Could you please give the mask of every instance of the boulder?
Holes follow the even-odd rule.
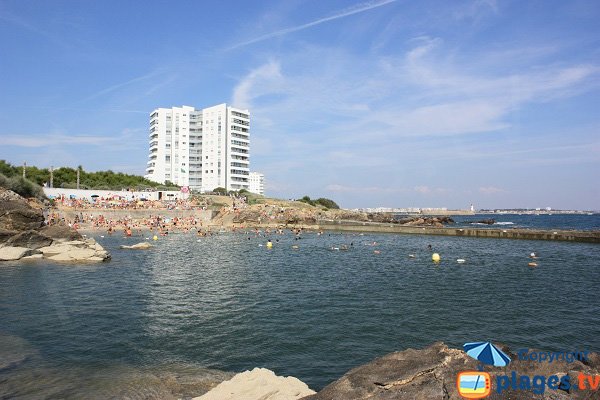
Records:
[[[284,377],[276,376],[272,371],[262,368],[255,368],[251,371],[247,371],[237,374],[231,379],[221,383],[207,393],[199,397],[194,398],[193,400],[235,400],[239,399],[250,400],[287,400],[300,399],[315,393],[306,384],[294,377]]]
[[[0,261],[11,261],[18,260],[29,255],[33,254],[34,250],[24,247],[15,247],[5,246],[0,248]]]
[[[427,400],[432,399],[457,400],[461,399],[456,386],[456,380],[459,373],[465,371],[477,371],[480,363],[467,355],[464,351],[450,348],[443,343],[436,343],[422,350],[409,349],[404,351],[392,353],[351,370],[341,378],[328,385],[316,394],[306,397],[305,400],[354,399],[370,399],[374,400],[403,399]],[[572,377],[570,383],[576,383],[579,371],[591,375],[599,375],[600,364],[594,354],[585,364],[579,361],[569,363],[560,360],[553,362],[522,361],[506,347],[499,346],[513,359],[507,367],[484,366],[483,370],[492,376],[492,391],[487,399],[552,399],[556,400],[577,399],[589,399],[590,392],[577,390],[568,393],[562,390],[546,388],[544,394],[536,394],[531,391],[508,388],[500,394],[496,391],[494,376],[501,375],[511,376],[513,370],[519,376],[525,375],[532,377],[536,375],[549,376],[554,375],[561,376],[567,374]]]
[[[15,201],[8,201],[4,202],[0,202],[0,229],[21,231],[41,228],[44,222],[44,218],[41,211],[28,208],[26,201],[25,204]]]
[[[0,227],[0,245],[6,242],[7,241],[12,237],[20,233],[18,231],[1,229]]]
[[[110,254],[93,239],[85,239],[76,231],[63,223],[50,226],[43,226],[44,218],[41,203],[34,201],[30,203],[15,193],[0,187],[0,246],[0,261],[11,261],[23,258],[32,259],[45,258],[57,261],[102,261],[110,258]],[[37,208],[32,208],[32,204]]]
[[[66,225],[58,224],[60,225],[55,225],[45,226],[37,230],[41,233],[52,238],[57,239],[65,239],[70,241],[77,240],[82,240],[82,236],[78,232]]]
[[[10,190],[0,187],[0,202],[15,201],[26,201],[21,196],[14,192]]]
[[[121,245],[120,248],[125,249],[132,249],[136,250],[143,249],[149,249],[154,246],[147,242],[142,242],[132,245]]]
[[[5,244],[16,247],[26,247],[32,249],[36,249],[48,246],[53,243],[53,239],[49,237],[34,230],[28,230],[18,234],[11,237]]]

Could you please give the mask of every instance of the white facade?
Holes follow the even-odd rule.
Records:
[[[90,202],[94,202],[101,198],[110,198],[117,196],[126,200],[131,201],[135,199],[158,200],[183,200],[189,198],[189,193],[184,193],[180,191],[161,191],[157,190],[153,191],[130,191],[125,189],[121,190],[95,190],[55,188],[49,188],[43,187],[44,193],[48,198],[59,198],[63,196],[68,199],[86,199]]]
[[[234,108],[223,104],[199,110],[188,106],[156,109],[150,115],[150,128],[149,139],[150,149],[145,178],[161,183],[169,181],[180,186],[188,186],[192,190],[207,192],[221,186],[229,190],[249,189],[249,111]]]
[[[249,188],[248,190],[253,193],[258,193],[256,194],[264,195],[264,174],[256,172],[250,172],[249,177]]]

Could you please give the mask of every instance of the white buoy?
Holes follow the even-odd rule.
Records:
[[[409,258],[414,258],[417,257],[413,254],[409,254]]]
[[[460,264],[465,263],[466,260],[464,259],[457,259],[457,261],[456,259],[457,263],[462,263]]]

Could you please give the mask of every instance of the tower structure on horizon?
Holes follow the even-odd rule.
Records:
[[[163,184],[168,181],[180,186],[185,186],[201,192],[208,192],[218,187],[233,190],[249,189],[250,123],[249,110],[237,109],[225,103],[202,109],[187,106],[155,109],[150,115],[149,142],[149,155],[145,178]]]

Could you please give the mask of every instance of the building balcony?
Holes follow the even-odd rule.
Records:
[[[231,153],[235,153],[243,155],[248,155],[249,153],[249,148],[245,149],[237,147],[232,147],[231,149]]]

